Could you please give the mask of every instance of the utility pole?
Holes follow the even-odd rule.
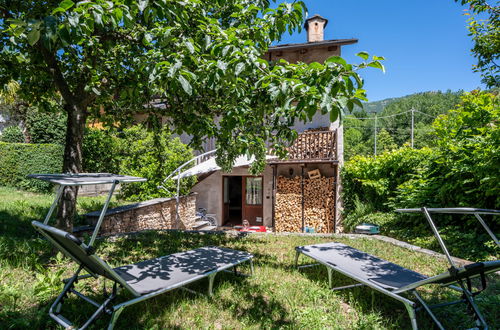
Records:
[[[412,107],[411,112],[411,148],[414,148],[414,111],[415,111]]]
[[[377,153],[377,114],[375,111],[374,131],[374,155],[376,159]]]

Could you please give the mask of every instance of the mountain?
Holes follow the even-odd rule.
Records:
[[[368,114],[376,112],[378,115],[388,106],[393,103],[405,103],[413,101],[413,100],[422,99],[429,101],[429,98],[436,99],[445,99],[449,96],[455,97],[460,95],[464,92],[462,91],[453,92],[449,90],[445,92],[439,91],[433,91],[421,92],[399,97],[389,98],[377,101],[363,103],[363,109],[355,106],[352,113],[358,112],[363,110]],[[420,109],[417,106],[416,109]],[[392,105],[392,107],[396,105]]]

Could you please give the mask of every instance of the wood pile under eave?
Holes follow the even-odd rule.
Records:
[[[333,232],[334,206],[334,178],[321,177],[323,178],[309,179],[304,178],[304,220],[305,226],[312,228],[318,233],[328,233]],[[277,232],[302,232],[302,194],[301,177],[298,176],[291,179],[280,176],[277,180],[277,186],[275,210],[275,228]]]

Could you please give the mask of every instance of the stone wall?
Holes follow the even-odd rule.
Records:
[[[155,229],[179,229],[192,230],[196,217],[196,198],[197,194],[193,193],[179,198],[179,213],[180,219],[176,221],[176,198],[159,198],[147,201],[110,209],[107,212],[100,228],[99,235],[108,235]],[[100,211],[97,211],[86,214],[87,220],[94,226],[97,222]]]

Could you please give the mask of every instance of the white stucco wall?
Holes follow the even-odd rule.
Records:
[[[239,167],[233,169],[233,171],[229,173],[224,173],[221,171],[217,171],[194,186],[191,191],[198,193],[197,200],[197,208],[200,207],[207,209],[207,213],[216,215],[218,225],[222,225],[223,199],[223,176],[245,176],[250,175],[248,171],[248,167]],[[263,174],[263,225],[268,226],[272,226],[272,169],[270,166],[266,166]]]

